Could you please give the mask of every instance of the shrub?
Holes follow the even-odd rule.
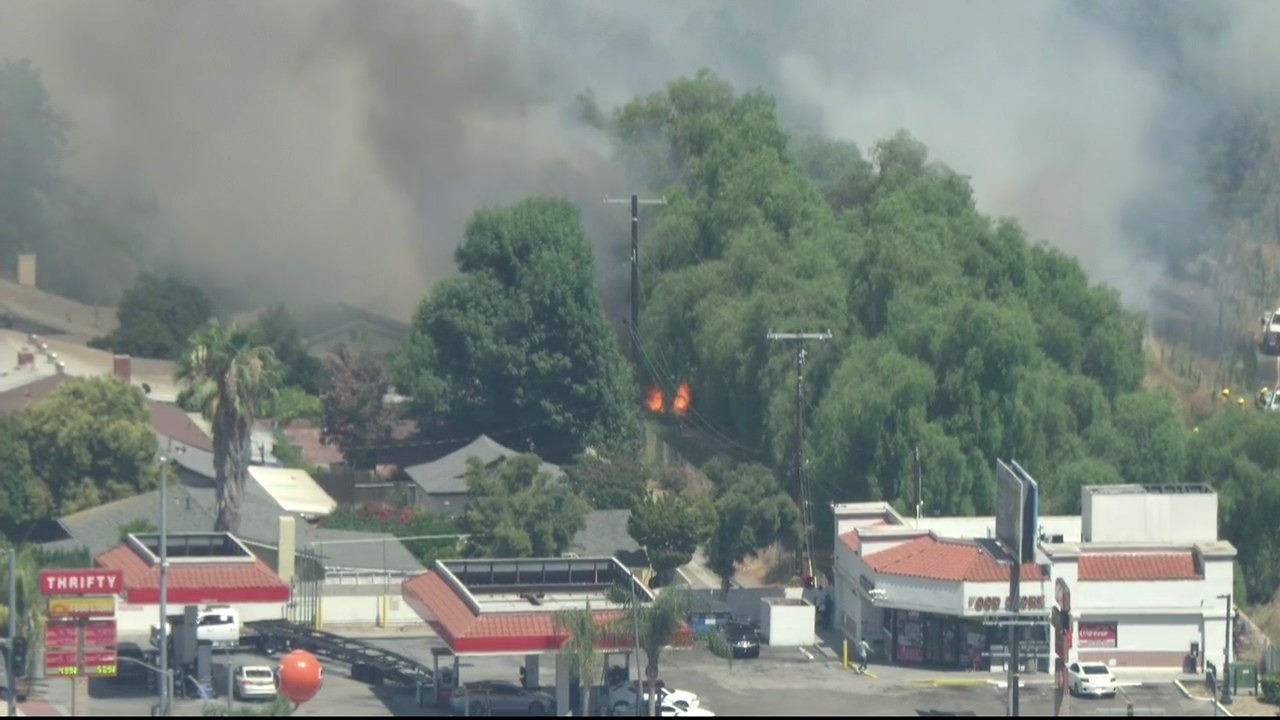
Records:
[[[1265,675],[1261,678],[1261,688],[1264,701],[1274,704],[1280,704],[1280,673],[1274,673]]]

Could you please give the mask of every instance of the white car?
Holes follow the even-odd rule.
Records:
[[[1103,663],[1092,662],[1072,663],[1068,668],[1071,693],[1078,696],[1113,697],[1117,694],[1116,679],[1109,666]]]
[[[249,699],[274,699],[277,694],[275,675],[270,667],[263,665],[254,665],[252,666],[240,666],[236,670],[233,682],[233,693],[236,699],[242,700]]]
[[[715,717],[715,713],[707,709],[699,707],[682,708],[663,702],[659,708],[659,716],[666,717]],[[633,714],[633,708],[625,701],[621,701],[614,706],[614,716],[621,715],[628,716]]]
[[[700,701],[697,695],[691,692],[665,687],[659,680],[658,687],[658,698],[660,703],[671,706],[682,711],[695,709],[699,707]],[[619,714],[616,709],[621,706],[630,707],[635,698],[637,685],[635,681],[627,683],[621,683],[610,688],[608,694],[610,701],[611,707],[615,708],[615,715]],[[648,690],[650,684],[646,683],[646,691],[643,695],[642,702],[646,704],[650,702],[650,696]]]
[[[215,648],[237,647],[241,640],[241,624],[238,612],[233,608],[222,606],[208,606],[198,612],[196,638],[198,642],[207,641]],[[171,615],[166,626],[166,635],[172,643],[176,626],[182,626],[185,617],[181,615]],[[151,625],[150,640],[153,647],[159,647],[160,624]]]

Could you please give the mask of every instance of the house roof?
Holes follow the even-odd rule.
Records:
[[[1007,580],[1010,576],[1009,568],[1001,565],[979,543],[955,540],[942,540],[929,533],[905,543],[864,556],[866,562],[876,573],[943,581],[974,582],[993,582]],[[1021,580],[1038,581],[1044,579],[1043,571],[1034,563],[1025,563],[1021,570]]]
[[[640,545],[629,535],[628,522],[631,514],[630,510],[593,510],[585,517],[585,526],[574,538],[571,544],[571,550],[584,557],[615,557],[629,568],[647,567],[647,562]]]
[[[38,375],[24,371],[17,371],[6,378],[15,382],[14,386],[0,392],[0,416],[14,414],[42,400],[71,378],[64,375]]]
[[[304,470],[292,468],[279,468],[256,465],[248,467],[249,476],[260,485],[276,502],[286,512],[299,514],[305,516],[328,516],[338,507],[336,501]]]
[[[290,598],[290,586],[259,559],[239,562],[170,563],[167,581],[167,599],[170,603],[183,604],[257,602],[287,602]],[[120,570],[124,578],[124,600],[136,604],[158,603],[159,599],[159,566],[152,564],[128,544],[121,544],[98,555],[94,563],[99,567]]]
[[[159,492],[156,490],[118,500],[62,517],[57,521],[69,538],[45,544],[46,549],[59,549],[86,548],[93,557],[121,543],[120,528],[125,525],[144,520],[154,524],[158,518]],[[170,527],[191,531],[212,529],[213,513],[180,483],[171,484],[167,497],[167,522]]]
[[[428,494],[463,494],[467,492],[465,476],[469,459],[476,458],[487,468],[493,469],[501,460],[522,454],[500,444],[486,435],[481,435],[467,445],[434,461],[405,468],[405,472],[415,484]],[[539,469],[556,477],[564,473],[558,466],[543,462]]]
[[[89,347],[81,343],[57,336],[39,336],[43,349],[31,342],[27,334],[12,330],[0,330],[0,373],[12,372],[19,352],[26,350],[35,353],[35,373],[39,375],[57,375],[54,358],[63,365],[62,374],[72,377],[95,377],[114,374],[114,353]],[[148,396],[153,399],[170,402],[176,400],[181,385],[176,378],[177,366],[172,361],[143,358],[130,358],[130,385],[149,388]]]
[[[291,425],[282,431],[291,444],[298,448],[302,458],[306,463],[313,465],[334,465],[343,463],[345,459],[344,453],[337,446],[324,444],[321,439],[322,433],[321,429],[307,426],[303,427]]]
[[[6,312],[13,317],[68,334],[91,336],[107,335],[118,327],[116,308],[91,306],[32,287],[22,285],[7,279],[0,279],[0,315]]]
[[[1203,577],[1199,569],[1193,552],[1178,552],[1150,553],[1090,553],[1081,555],[1078,561],[1078,578],[1081,582],[1194,580]]]
[[[512,652],[541,652],[559,649],[567,634],[556,630],[554,612],[476,613],[440,573],[432,571],[406,581],[402,584],[402,597],[424,618],[455,653]],[[621,617],[622,611],[594,611],[597,623],[603,624]]]
[[[211,438],[200,426],[195,423],[183,409],[175,405],[148,400],[148,408],[150,416],[150,426],[161,439],[161,447],[164,448],[164,439],[171,438],[175,443],[212,453],[213,447]]]
[[[356,325],[369,325],[387,335],[397,339],[407,334],[410,325],[399,320],[363,309],[348,302],[311,304],[300,308],[290,308],[297,318],[300,335],[304,345],[310,345],[327,339]],[[234,315],[231,320],[243,327],[253,323],[269,308],[258,309]]]
[[[420,573],[427,570],[398,538],[388,533],[368,532],[313,527],[305,523],[299,523],[300,535],[297,545],[299,549],[306,548],[321,555],[326,569],[331,571],[352,570]]]

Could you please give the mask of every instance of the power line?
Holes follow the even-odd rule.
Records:
[[[811,500],[806,477],[804,454],[804,398],[803,387],[804,367],[807,354],[803,344],[809,341],[824,342],[832,338],[831,331],[811,333],[781,333],[767,332],[767,339],[774,341],[788,341],[794,344],[797,370],[796,381],[794,475],[801,506],[801,514],[803,538],[808,576],[813,577],[813,534]]]

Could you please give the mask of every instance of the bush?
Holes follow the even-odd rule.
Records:
[[[288,716],[293,714],[294,710],[292,703],[281,697],[277,697],[271,704],[260,707],[251,707],[239,706],[229,711],[226,707],[220,704],[208,704],[203,711],[203,716]]]
[[[1261,678],[1261,688],[1264,700],[1269,703],[1276,704],[1280,704],[1280,673],[1274,673],[1265,675]]]

